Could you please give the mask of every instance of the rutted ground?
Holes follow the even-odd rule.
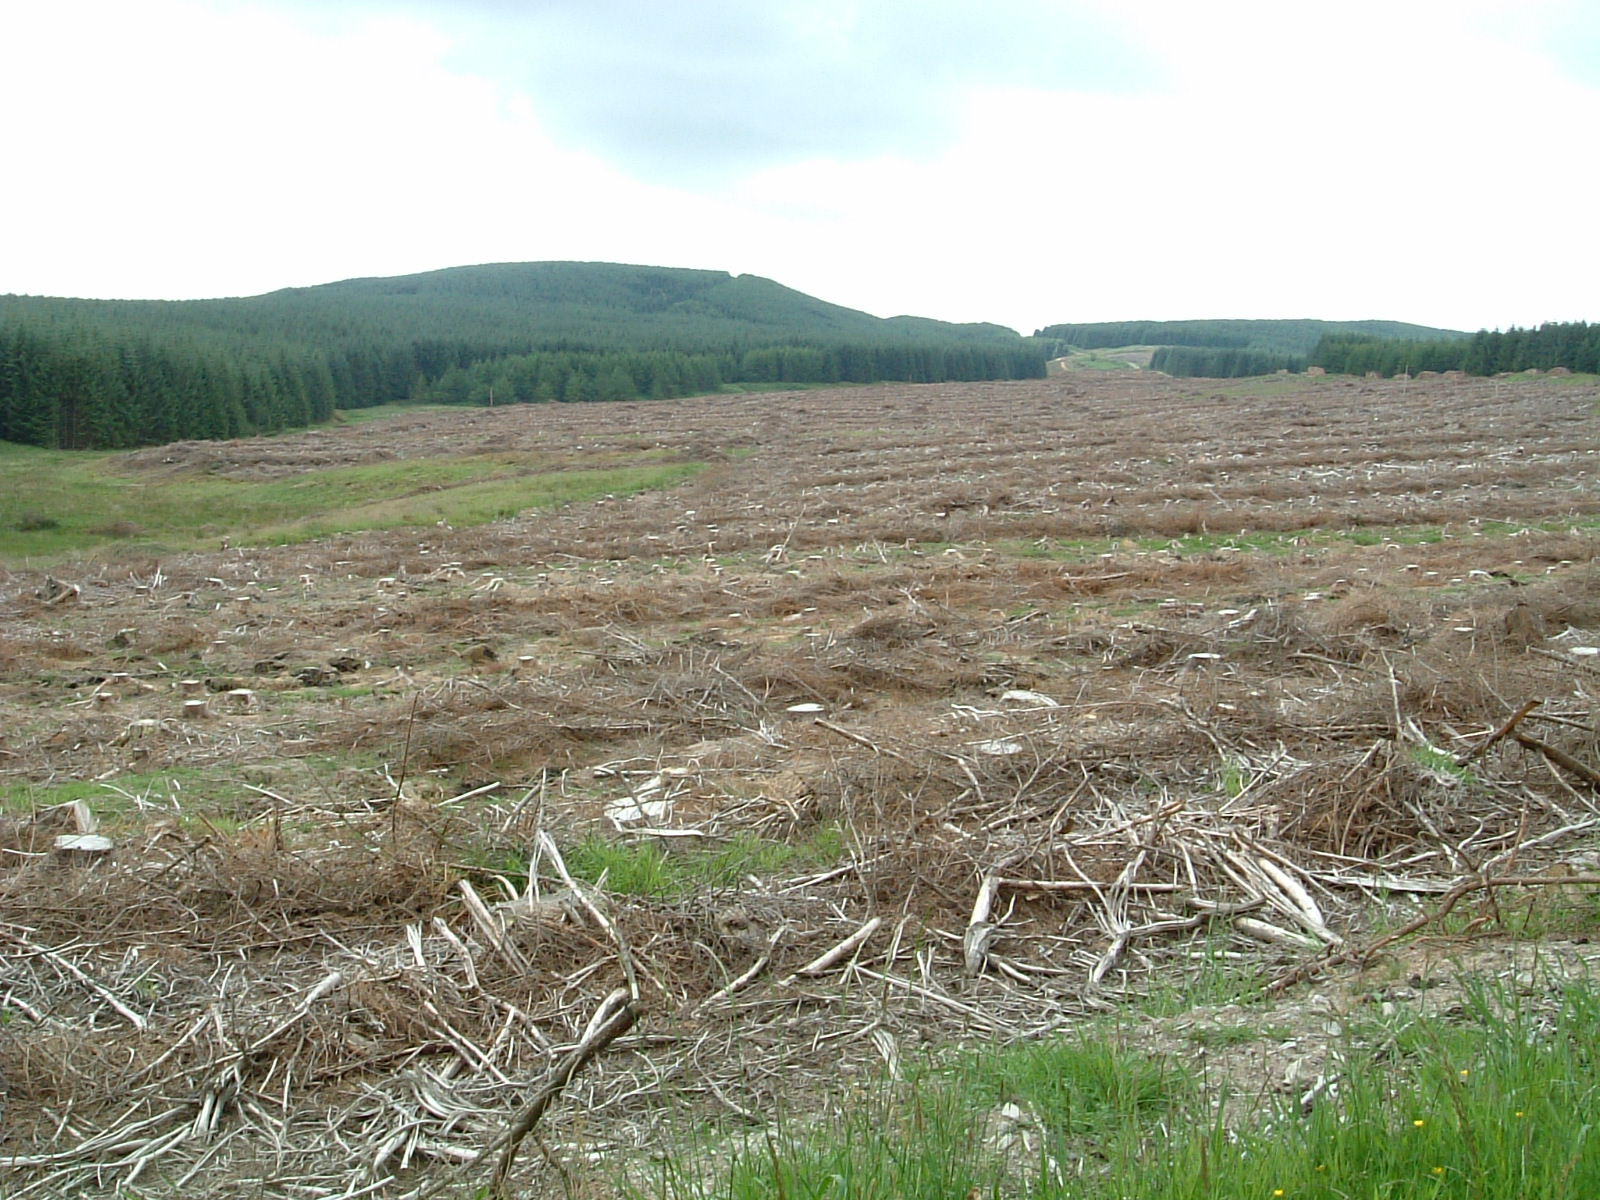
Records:
[[[596,1190],[607,1178],[590,1157],[655,1147],[686,1119],[754,1128],[914,1049],[1042,1036],[1118,1007],[1152,1011],[1223,961],[1216,1002],[1248,1002],[1279,980],[1285,1041],[1305,1040],[1364,976],[1415,952],[1416,937],[1322,973],[1306,966],[1373,943],[1463,879],[1592,869],[1595,647],[1600,645],[1594,383],[1569,379],[1388,382],[1285,378],[1241,384],[1077,375],[1030,383],[869,388],[768,397],[416,414],[330,434],[163,448],[127,456],[127,470],[248,476],[481,447],[544,452],[574,463],[627,450],[716,463],[683,486],[467,528],[352,535],[312,544],[8,572],[0,650],[0,782],[9,798],[0,886],[5,1134],[21,1196],[135,1181],[153,1193],[303,1195],[312,1187],[412,1192],[450,1170],[481,1180],[478,1155],[635,962],[641,1017],[544,1120],[558,1157]],[[1555,882],[1471,894],[1436,928],[1443,957],[1514,925],[1564,939],[1591,927],[1588,890]],[[109,862],[83,866],[50,853],[82,794],[117,847]],[[1152,1052],[1198,1045],[1175,1016],[1149,1034]],[[1302,1082],[1249,1071],[1241,1052],[1238,1077],[1263,1088]]]

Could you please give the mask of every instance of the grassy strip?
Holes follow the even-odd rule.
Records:
[[[438,490],[338,507],[293,522],[256,529],[246,540],[277,543],[296,542],[362,530],[431,525],[441,522],[458,527],[480,525],[528,510],[670,487],[702,471],[703,463],[673,463],[661,465],[554,471],[459,484]]]
[[[104,833],[117,835],[125,831],[142,832],[149,818],[174,819],[180,827],[211,833],[230,832],[272,806],[250,783],[288,790],[291,777],[294,789],[319,788],[318,774],[331,774],[340,768],[370,770],[373,761],[364,755],[347,755],[337,759],[310,757],[243,766],[170,767],[154,772],[130,772],[99,779],[61,779],[50,782],[15,781],[0,783],[0,816],[28,820],[53,807],[85,800]],[[382,783],[374,791],[381,795]]]
[[[658,1200],[787,1200],[824,1197],[909,1200],[1012,1196],[1090,1200],[1241,1200],[1245,1198],[1491,1200],[1545,1200],[1600,1195],[1600,1149],[1594,1127],[1600,1116],[1600,996],[1591,985],[1523,988],[1495,983],[1469,986],[1461,1010],[1427,1017],[1407,1010],[1346,1034],[1334,1063],[1335,1083],[1306,1105],[1294,1094],[1233,1103],[1190,1072],[1105,1039],[1066,1038],[967,1055],[951,1068],[923,1071],[905,1085],[870,1088],[842,1104],[836,1118],[743,1147],[726,1165],[702,1167],[687,1155],[670,1160],[647,1186],[632,1185],[630,1195]],[[1030,1133],[1005,1149],[994,1115],[1010,1103]]]
[[[115,471],[115,455],[45,450],[0,443],[0,561],[44,561],[113,544],[139,549],[185,548],[226,537],[239,544],[280,543],[360,530],[446,523],[459,527],[480,524],[526,510],[670,486],[703,470],[705,463],[651,461],[648,455],[577,469],[502,455],[481,455],[404,460],[307,471],[280,480],[250,481],[195,474],[171,476],[129,475]]]

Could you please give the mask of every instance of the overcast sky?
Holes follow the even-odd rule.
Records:
[[[710,268],[757,274],[867,312],[1002,322],[1025,331],[1062,321],[1228,317],[1386,318],[1462,328],[1600,318],[1595,145],[1600,128],[1600,3],[1589,0],[399,0],[0,0],[0,96],[6,170],[0,181],[0,292],[103,297],[203,298],[483,262],[574,259]]]

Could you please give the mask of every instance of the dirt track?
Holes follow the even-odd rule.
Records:
[[[0,1000],[21,1014],[0,1032],[5,1154],[32,1156],[25,1174],[41,1196],[147,1171],[219,1195],[255,1170],[264,1196],[322,1177],[352,1187],[392,1176],[396,1196],[478,1151],[623,974],[612,936],[543,858],[538,903],[474,919],[460,881],[493,903],[523,889],[541,830],[571,858],[596,843],[656,847],[693,887],[597,899],[640,964],[642,1025],[549,1121],[560,1146],[647,1149],[664,1131],[663,1101],[736,1124],[799,1103],[916,1045],[1043,1034],[1166,985],[1218,937],[1245,956],[1239,988],[1256,988],[1344,947],[1473,871],[1586,871],[1596,820],[1591,786],[1558,758],[1598,764],[1592,647],[1600,646],[1595,388],[1560,379],[1206,382],[1073,375],[1034,383],[853,389],[792,395],[413,415],[337,433],[140,451],[127,469],[267,475],[322,465],[516,446],[577,460],[588,450],[659,449],[716,464],[685,487],[469,529],[361,535],[308,546],[57,569],[78,596],[52,604],[43,576],[0,575],[0,783],[101,779],[114,861],[80,870],[47,854],[63,812],[1,826],[0,943],[10,960]],[[883,919],[857,954],[810,977],[794,973],[874,917]],[[1457,763],[1528,700],[1541,701],[1515,732],[1465,768]],[[995,904],[980,930],[971,919],[987,878]]]

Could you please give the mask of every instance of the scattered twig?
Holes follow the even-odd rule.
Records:
[[[410,756],[411,740],[421,693],[414,691],[408,714],[405,729],[399,772],[395,780],[391,804],[389,836],[391,849],[398,850],[399,817]]]
[[[618,928],[588,894],[587,889],[572,877],[554,841],[547,832],[539,830],[538,843],[543,853],[548,854],[560,877],[599,926],[607,932],[617,947],[618,955],[625,977],[630,1000],[637,1003],[640,993],[633,954]]]
[[[761,955],[749,968],[723,987],[703,999],[696,1007],[697,1012],[708,1008],[730,997],[762,974],[771,963],[771,950]]]
[[[1103,883],[1085,880],[1035,880],[1004,878],[997,880],[999,888],[1027,892],[1094,892],[1115,887],[1124,887],[1129,891],[1153,893],[1171,893],[1184,891],[1183,885],[1174,883],[1134,882],[1123,884],[1108,882]]]
[[[63,970],[103,1000],[122,1018],[142,1032],[149,1026],[146,1018],[129,1008],[108,989],[95,980],[64,955],[23,937],[12,935],[14,941],[32,953],[37,954]]]
[[[872,750],[876,753],[916,766],[914,760],[894,749],[881,746],[864,736],[819,717],[814,719],[814,724],[852,742]]]
[[[1576,875],[1558,876],[1508,876],[1471,878],[1460,881],[1443,895],[1437,908],[1421,915],[1397,929],[1360,948],[1350,949],[1299,967],[1271,981],[1265,988],[1270,993],[1275,993],[1320,974],[1332,967],[1349,963],[1365,963],[1378,951],[1411,934],[1444,918],[1462,898],[1474,892],[1506,887],[1600,885],[1600,874]]]

